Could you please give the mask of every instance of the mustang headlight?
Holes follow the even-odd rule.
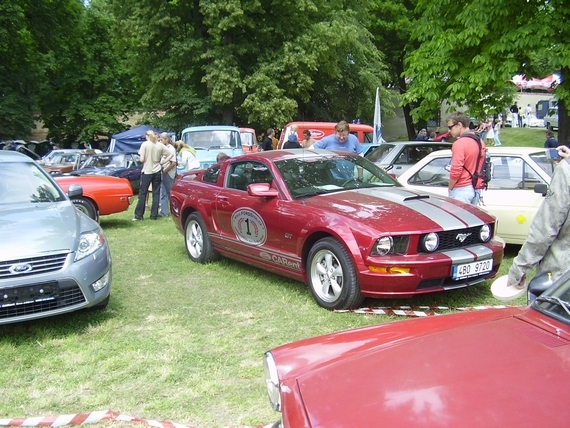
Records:
[[[486,242],[490,240],[491,236],[491,228],[489,227],[490,226],[486,224],[482,226],[479,233],[480,237],[480,239],[482,242]]]
[[[85,232],[81,234],[77,251],[75,255],[75,261],[78,261],[92,254],[104,245],[105,237],[102,228],[94,231]]]
[[[383,256],[387,254],[392,250],[393,246],[393,238],[390,236],[386,236],[378,239],[376,243],[376,249],[377,255]]]
[[[431,252],[435,251],[438,248],[439,244],[439,237],[437,233],[431,232],[424,236],[422,243],[423,246],[426,251]]]
[[[272,407],[275,411],[280,412],[281,410],[281,400],[279,384],[279,379],[276,366],[273,359],[271,352],[266,352],[264,356],[264,369],[267,392],[269,397],[270,403]]]

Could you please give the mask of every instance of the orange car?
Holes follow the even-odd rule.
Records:
[[[94,220],[99,221],[99,216],[122,212],[128,209],[134,198],[131,186],[127,179],[110,176],[100,176],[72,175],[58,175],[53,177],[63,190],[67,193],[70,185],[80,185],[83,189],[83,195],[79,197],[74,197],[70,199],[78,209]]]

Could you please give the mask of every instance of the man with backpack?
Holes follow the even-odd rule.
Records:
[[[485,144],[469,127],[470,120],[468,115],[461,112],[454,112],[447,119],[447,125],[451,136],[456,139],[452,146],[452,156],[450,169],[449,192],[449,197],[478,206],[480,199],[480,189],[485,188],[485,183],[480,175],[486,156],[486,149]]]

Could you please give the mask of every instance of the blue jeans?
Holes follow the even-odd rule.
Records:
[[[168,216],[170,213],[170,208],[169,204],[170,198],[170,193],[174,180],[168,173],[162,173],[162,179],[160,189],[160,209],[159,216]]]
[[[463,186],[461,187],[455,187],[449,191],[449,197],[469,204],[475,205],[479,205],[480,195],[480,190],[472,188],[474,186]]]

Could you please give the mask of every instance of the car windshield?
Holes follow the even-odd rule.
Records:
[[[188,145],[197,149],[223,149],[242,148],[242,143],[239,131],[229,130],[203,130],[201,131],[195,131],[187,132],[182,135],[182,140]]]
[[[62,156],[65,152],[60,150],[51,150],[51,151],[44,156],[43,156],[41,160],[46,163],[54,163],[54,160],[52,160],[58,156]]]
[[[369,154],[367,154],[367,159],[375,163],[379,163],[394,149],[395,145],[387,143],[383,143],[377,148]]]
[[[107,167],[111,168],[116,167],[127,167],[127,157],[125,154],[117,153],[115,154],[110,154],[94,155],[88,158],[84,163],[83,168],[103,168]]]
[[[59,164],[75,164],[81,155],[78,153],[60,153],[50,158],[50,163]]]
[[[254,136],[254,134],[250,132],[242,132],[240,133],[241,139],[241,141],[243,145],[251,146],[255,145]]]
[[[349,189],[375,187],[398,186],[400,185],[380,168],[360,156],[336,156],[332,157],[305,158],[301,157],[275,162],[293,198],[301,198],[321,194],[337,192]]]
[[[65,200],[65,196],[57,186],[53,184],[42,170],[36,164],[28,162],[19,162],[15,163],[3,163],[0,172],[0,200],[3,205],[14,204],[56,202]]]
[[[542,312],[570,326],[570,272],[567,272],[560,281],[558,286],[543,293],[533,302],[533,307]]]

